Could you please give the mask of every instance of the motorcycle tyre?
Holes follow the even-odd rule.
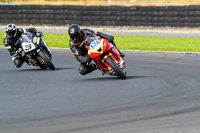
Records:
[[[51,60],[48,58],[46,54],[45,55],[43,51],[41,51],[37,54],[46,62],[47,68],[48,66],[51,70],[55,70],[55,67]]]
[[[41,63],[40,68],[43,70],[47,69],[47,66],[43,64],[42,65]]]
[[[113,58],[109,57],[104,61],[115,71],[119,78],[124,79],[126,79],[126,75],[125,74],[116,64],[112,59]]]

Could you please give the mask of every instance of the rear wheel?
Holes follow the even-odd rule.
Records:
[[[108,57],[105,61],[112,69],[113,70],[115,71],[118,77],[122,79],[126,79],[126,75],[125,74],[117,65],[112,59],[111,57]]]
[[[46,54],[45,55],[43,51],[40,51],[38,54],[46,64],[48,68],[49,67],[51,70],[55,70],[55,67],[51,60],[48,58]]]

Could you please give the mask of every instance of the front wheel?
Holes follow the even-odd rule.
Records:
[[[48,67],[52,70],[55,70],[55,67],[51,60],[48,58],[46,54],[45,55],[43,51],[40,51],[38,54],[47,66]]]
[[[126,75],[125,74],[117,65],[112,59],[113,58],[109,57],[104,61],[112,68],[113,72],[114,70],[115,72],[119,78],[124,79],[126,79]]]

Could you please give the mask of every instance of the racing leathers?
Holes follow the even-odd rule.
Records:
[[[90,35],[94,34],[101,37],[101,38],[105,38],[106,39],[116,47],[116,46],[113,40],[114,40],[114,37],[100,32],[94,32],[93,30],[87,29],[81,29],[81,31],[83,34],[83,39],[77,43],[78,42],[76,42],[70,38],[69,45],[69,46],[71,50],[75,56],[76,60],[80,62],[79,72],[81,75],[85,75],[92,72],[93,71],[97,69],[97,66],[95,64],[91,63],[92,59],[89,57],[87,53],[89,51],[85,48],[85,44],[81,45],[80,45],[88,35]],[[119,53],[123,54],[119,51],[118,49]]]
[[[26,60],[26,58],[25,57],[21,55],[22,49],[21,50],[19,43],[20,45],[20,41],[19,38],[20,38],[22,33],[30,32],[36,35],[41,36],[42,34],[42,32],[38,31],[34,28],[24,29],[26,28],[16,28],[17,32],[16,30],[16,35],[11,37],[5,32],[4,38],[3,41],[4,46],[7,48],[12,58],[12,60],[14,64],[17,68],[21,67],[22,65]],[[48,50],[48,49],[45,43],[43,44],[46,50]]]

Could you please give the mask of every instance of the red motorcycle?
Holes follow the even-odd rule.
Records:
[[[108,74],[113,76],[117,76],[122,79],[126,79],[126,71],[125,62],[124,60],[120,55],[117,49],[110,43],[105,39],[102,39],[98,36],[94,35],[91,35],[87,36],[84,42],[85,44],[85,46],[88,50],[88,56],[95,62],[98,67],[103,73],[104,74]]]

